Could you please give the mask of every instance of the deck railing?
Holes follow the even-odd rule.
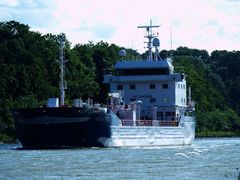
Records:
[[[153,126],[170,127],[177,127],[179,123],[179,121],[169,120],[136,120],[136,126]],[[134,126],[134,123],[132,119],[122,119],[121,122],[122,122],[122,126]]]

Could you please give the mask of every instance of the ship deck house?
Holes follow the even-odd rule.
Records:
[[[152,107],[157,107],[157,120],[176,120],[178,119],[182,109],[186,108],[187,101],[186,96],[186,82],[184,74],[178,73],[174,73],[174,69],[169,59],[158,61],[120,61],[115,64],[115,75],[109,74],[105,75],[104,79],[104,83],[109,84],[110,91],[111,93],[120,91],[124,94],[123,101],[130,104],[134,101],[142,101],[141,110],[141,114],[142,118],[147,119],[154,119],[153,117]]]

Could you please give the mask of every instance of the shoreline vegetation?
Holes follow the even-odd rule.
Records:
[[[14,123],[11,109],[39,107],[43,106],[49,97],[59,97],[59,69],[57,61],[59,53],[59,48],[58,35],[54,35],[49,33],[44,35],[38,32],[30,31],[30,27],[15,21],[0,22],[0,130],[0,142],[8,142],[15,141],[14,132]],[[159,54],[161,58],[172,57],[174,68],[175,71],[186,75],[187,86],[192,88],[192,100],[196,102],[196,137],[240,137],[240,98],[239,94],[240,90],[240,51],[213,50],[210,55],[206,50],[193,49],[186,47],[179,47],[174,50],[162,50]],[[89,42],[85,44],[76,44],[73,47],[66,37],[65,50],[65,57],[69,60],[66,65],[66,78],[68,86],[66,93],[66,105],[71,105],[71,100],[80,97],[83,99],[90,97],[100,104],[106,104],[108,93],[108,88],[103,83],[103,77],[106,70],[112,71],[115,63],[120,59],[119,52],[122,48],[126,50],[126,59],[146,59],[148,52],[141,54],[135,50],[126,48],[113,44],[101,41],[97,43]]]
[[[240,137],[240,133],[232,132],[231,132],[215,131],[217,132],[210,131],[212,132],[196,132],[196,133],[195,137],[198,138],[222,138],[226,137],[226,138],[230,137],[228,138],[236,137]]]
[[[6,134],[0,134],[0,144],[1,144],[5,143],[3,144],[7,143],[5,144],[10,143],[17,143],[17,142],[14,136],[10,136]]]

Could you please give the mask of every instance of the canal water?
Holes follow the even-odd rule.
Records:
[[[198,179],[211,180],[240,179],[240,138],[209,138],[205,139],[195,139],[194,143],[190,146],[178,147],[145,147],[123,148],[95,148],[48,150],[18,150],[19,144],[0,144],[0,179],[63,179],[100,179],[105,180],[110,179],[114,180],[119,179],[174,179]]]

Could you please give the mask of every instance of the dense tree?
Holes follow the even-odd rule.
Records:
[[[211,70],[215,73],[219,75],[219,76],[222,80],[224,84],[227,88],[227,95],[225,95],[229,98],[229,102],[234,109],[239,112],[240,98],[239,93],[240,88],[239,90],[240,65],[240,51],[234,51],[230,52],[226,51],[214,51],[211,53],[210,64]]]
[[[76,51],[72,51],[70,52],[69,53],[69,61],[67,64],[67,73],[66,77],[68,84],[67,94],[69,99],[79,98],[80,97],[82,98],[93,97],[97,95],[99,90],[99,86],[95,81],[95,76],[94,69],[91,68],[91,66],[89,67],[86,66],[78,55]]]
[[[188,85],[192,87],[192,95],[197,104],[197,132],[206,131],[222,131],[226,132],[230,131],[239,133],[240,125],[240,121],[239,117],[236,112],[229,108],[229,105],[237,110],[239,106],[237,104],[239,101],[239,81],[238,76],[236,76],[240,74],[240,68],[237,64],[239,58],[234,55],[238,52],[217,51],[212,53],[211,57],[205,56],[208,59],[204,59],[198,56],[199,52],[195,50],[193,51],[187,48],[180,48],[173,52],[173,57],[175,66],[179,71],[183,72],[187,75],[187,79]],[[219,69],[225,69],[224,74],[226,77],[223,78],[223,74],[220,73]],[[233,61],[235,63],[225,62],[226,59],[230,59],[228,61]],[[229,65],[235,64],[234,68]],[[231,81],[230,79],[234,79],[236,81]],[[232,55],[234,57],[227,57]],[[166,55],[169,52],[165,52]],[[232,72],[231,70],[235,70]]]

